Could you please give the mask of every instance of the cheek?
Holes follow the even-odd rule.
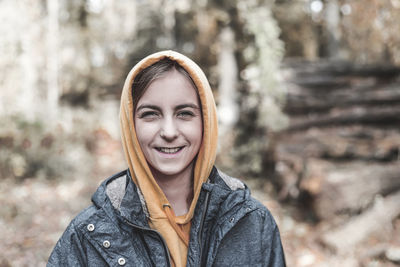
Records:
[[[135,121],[135,128],[137,139],[140,145],[142,146],[147,143],[152,135],[153,130],[154,131],[151,126],[151,125],[146,124],[139,121]]]
[[[202,123],[200,119],[199,121],[195,121],[189,125],[187,125],[186,131],[187,135],[191,140],[194,144],[196,144],[200,145],[202,140],[203,130]]]

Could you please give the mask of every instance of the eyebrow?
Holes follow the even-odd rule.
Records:
[[[142,105],[141,105],[137,108],[137,112],[138,111],[142,109],[149,108],[147,109],[152,109],[156,110],[161,111],[160,107],[156,106],[157,105],[144,104]]]
[[[187,104],[182,104],[175,107],[174,110],[178,110],[186,108],[200,109],[197,105],[190,103],[185,103]],[[148,108],[149,109],[153,109],[159,111],[161,111],[161,108],[159,106],[148,104],[143,104],[138,107],[137,110],[138,111],[142,109]]]
[[[182,104],[175,107],[175,110],[178,110],[186,108],[200,109],[197,105],[190,103],[186,103],[188,104]]]

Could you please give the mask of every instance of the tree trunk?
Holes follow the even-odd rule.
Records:
[[[233,31],[228,26],[222,29],[220,36],[220,49],[218,57],[219,83],[218,93],[219,91],[219,103],[218,110],[220,122],[220,132],[221,136],[231,131],[237,121],[238,117],[237,90],[238,71],[237,64],[234,53],[235,51],[235,39]]]
[[[58,73],[58,64],[59,66],[58,57],[58,34],[59,30],[58,13],[59,6],[58,4],[58,0],[47,0],[48,20],[47,45],[48,49],[47,56],[47,111],[45,111],[45,116],[53,116],[47,121],[51,122],[55,122],[57,117],[58,109],[59,92]]]

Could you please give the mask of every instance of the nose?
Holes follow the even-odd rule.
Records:
[[[162,126],[160,130],[160,136],[165,139],[169,141],[173,140],[178,137],[178,131],[177,126],[173,119],[174,118],[165,118],[163,121]]]

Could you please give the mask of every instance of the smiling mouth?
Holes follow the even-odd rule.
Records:
[[[161,152],[164,153],[168,154],[172,154],[176,153],[185,147],[183,146],[181,147],[176,147],[172,148],[164,147],[157,147],[156,149]]]

